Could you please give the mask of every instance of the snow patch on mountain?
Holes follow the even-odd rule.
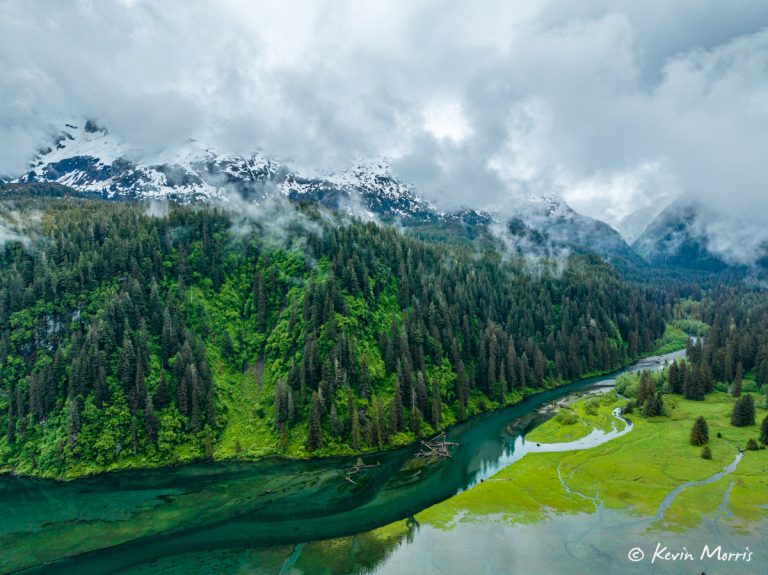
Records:
[[[92,122],[68,122],[50,147],[40,151],[27,173],[16,179],[16,183],[39,182],[57,182],[81,191],[116,199],[140,199],[188,203],[200,201],[226,202],[243,201],[258,204],[278,195],[292,200],[315,202],[338,211],[368,220],[405,221],[418,224],[443,221],[472,226],[487,226],[501,222],[516,222],[544,234],[537,237],[585,250],[594,251],[609,259],[636,257],[617,232],[604,223],[582,215],[575,211],[562,199],[554,195],[516,197],[512,204],[495,212],[468,208],[446,212],[420,196],[412,186],[393,176],[389,162],[384,159],[363,159],[347,170],[321,175],[281,163],[259,152],[249,155],[226,155],[192,140],[180,149],[167,151],[152,157],[143,156],[105,129]]]
[[[370,219],[376,214],[392,217],[433,217],[439,213],[435,206],[418,196],[412,188],[391,176],[388,162],[384,160],[367,160],[348,170],[317,177],[308,175],[258,153],[249,156],[220,154],[193,141],[182,149],[165,152],[155,157],[140,158],[138,152],[93,122],[68,122],[49,148],[41,150],[26,173],[13,181],[18,183],[51,181],[60,183],[81,191],[96,193],[108,198],[145,199],[171,199],[175,201],[223,200],[233,194],[258,202],[273,194],[317,202]]]

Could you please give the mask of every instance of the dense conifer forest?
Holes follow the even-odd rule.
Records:
[[[572,256],[565,265],[531,269],[527,263],[494,250],[423,241],[391,227],[339,216],[311,206],[283,205],[252,217],[211,207],[152,206],[73,198],[6,200],[2,212],[33,223],[23,239],[9,240],[0,249],[0,466],[17,472],[54,476],[74,475],[112,468],[170,463],[205,457],[242,458],[271,454],[298,456],[349,453],[407,443],[477,413],[519,400],[527,393],[598,372],[614,370],[656,348],[672,306],[664,291],[625,283],[610,266],[591,255]],[[729,379],[756,367],[760,378],[768,376],[768,346],[764,336],[731,337],[730,322],[749,322],[758,310],[724,306],[716,318],[702,318],[714,325],[702,352],[717,379]]]
[[[675,365],[669,377],[674,392],[684,394],[687,399],[703,399],[704,394],[712,391],[719,385],[721,391],[727,391],[738,398],[743,392],[753,392],[766,390],[768,381],[768,300],[764,292],[736,286],[726,286],[712,290],[698,302],[688,302],[686,326],[701,333],[702,337],[688,344],[688,359],[691,366]]]

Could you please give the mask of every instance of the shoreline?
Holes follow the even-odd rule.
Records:
[[[26,473],[17,473],[11,468],[0,468],[0,480],[10,478],[19,479],[51,481],[65,483],[87,478],[131,472],[169,470],[186,466],[201,465],[254,464],[267,461],[298,462],[345,460],[416,448],[425,437],[417,437],[411,442],[404,444],[353,453],[342,453],[311,457],[293,457],[277,454],[267,454],[249,458],[225,458],[221,459],[204,457],[175,462],[165,462],[156,464],[124,465],[92,472],[53,476],[44,474]],[[561,383],[556,386],[539,390],[521,397],[517,402],[507,404],[477,413],[464,420],[455,422],[441,430],[447,434],[452,428],[470,423],[478,418],[517,406],[543,393],[582,383],[592,379],[619,375],[628,371],[634,371],[633,367],[652,358],[661,358],[685,351],[685,347],[663,354],[651,353],[641,356],[631,363],[617,370],[590,374],[578,379]],[[541,411],[548,406],[549,402],[532,409],[531,415],[545,415],[553,412]],[[584,391],[575,391],[558,398],[558,404],[565,398]],[[649,365],[648,368],[660,367],[664,365],[663,361]],[[614,387],[606,384],[605,388]]]

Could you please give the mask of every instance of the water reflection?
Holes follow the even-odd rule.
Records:
[[[477,573],[496,575],[508,575],[522,573],[583,575],[666,574],[761,574],[768,549],[758,530],[768,524],[757,525],[753,535],[720,528],[711,521],[684,532],[648,531],[652,518],[639,521],[620,512],[603,510],[599,513],[564,515],[554,515],[534,524],[513,524],[494,517],[457,519],[449,528],[412,524],[396,536],[384,541],[364,534],[336,540],[297,545],[292,548],[261,550],[223,550],[166,558],[126,571],[129,575],[211,573],[306,575],[370,574],[383,575],[461,575]],[[722,553],[752,551],[751,560],[724,561],[717,558],[718,545]],[[676,555],[686,550],[693,558],[652,559],[658,546]],[[706,546],[715,556],[701,558]],[[285,562],[277,562],[281,552]]]
[[[533,525],[510,524],[491,519],[460,521],[449,530],[425,526],[400,544],[371,572],[380,575],[408,573],[456,575],[468,573],[508,574],[527,573],[579,575],[641,573],[734,573],[755,574],[763,571],[760,567],[768,556],[768,548],[760,536],[718,531],[708,523],[686,532],[647,532],[651,520],[639,522],[616,511],[605,511],[601,513],[554,516]],[[715,558],[700,558],[705,544],[711,550],[720,545],[724,551],[743,551],[747,548],[753,552],[752,560],[724,562]],[[658,543],[676,553],[686,548],[695,559],[657,560],[650,564]],[[310,565],[299,563],[297,574],[324,573]],[[645,555],[642,561],[630,561],[628,552],[638,547]],[[355,565],[349,565],[349,573],[359,572]]]

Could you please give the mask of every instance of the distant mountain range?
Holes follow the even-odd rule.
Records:
[[[591,251],[624,268],[650,264],[719,271],[728,265],[707,251],[705,242],[692,233],[691,224],[696,213],[696,207],[678,201],[654,218],[658,209],[633,214],[620,226],[629,240],[638,237],[631,248],[620,233],[607,224],[576,212],[561,199],[553,196],[523,198],[514,209],[503,215],[469,208],[450,212],[443,211],[419,195],[416,189],[392,176],[387,161],[366,161],[350,170],[321,176],[304,174],[261,153],[248,156],[222,154],[193,142],[179,151],[163,154],[151,160],[143,159],[124,142],[93,122],[67,123],[49,147],[38,152],[27,172],[11,180],[15,183],[55,182],[82,192],[118,200],[166,200],[187,203],[205,201],[225,201],[235,193],[248,201],[259,202],[270,196],[279,195],[298,201],[316,202],[333,209],[367,218],[398,222],[410,227],[459,225],[463,228],[485,228],[507,221],[509,230],[529,229],[537,233],[527,235],[579,251]]]
[[[110,199],[147,199],[189,202],[225,199],[235,193],[248,200],[259,201],[272,194],[280,194],[296,200],[316,201],[335,209],[357,212],[361,210],[389,217],[407,216],[427,219],[437,215],[434,206],[416,196],[409,188],[388,175],[388,166],[383,162],[367,164],[349,171],[320,178],[303,176],[261,154],[249,156],[225,155],[191,142],[189,146],[175,153],[162,155],[149,161],[133,159],[137,156],[130,147],[90,121],[81,125],[67,124],[51,146],[40,151],[25,174],[13,181],[19,183],[56,182],[84,192],[91,192]]]

